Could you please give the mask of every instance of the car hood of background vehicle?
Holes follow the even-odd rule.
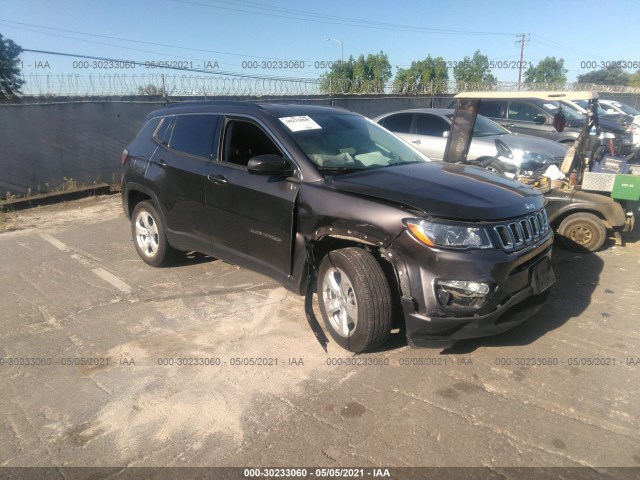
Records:
[[[626,131],[625,126],[620,123],[616,122],[612,116],[610,115],[599,117],[599,122],[601,127],[606,131],[610,131],[616,133],[625,133]],[[571,119],[566,121],[566,127],[578,128],[582,128],[584,124],[584,120],[577,120]]]
[[[559,142],[523,134],[512,133],[494,137],[500,139],[508,146],[512,149],[517,148],[534,153],[547,155],[552,158],[564,157],[567,147]]]
[[[377,198],[414,208],[436,217],[473,221],[493,221],[521,216],[544,207],[544,197],[536,191],[517,182],[501,177],[486,170],[466,165],[435,162],[393,166],[333,177],[333,186],[338,190],[373,198]]]

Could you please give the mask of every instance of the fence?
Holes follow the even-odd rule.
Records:
[[[20,91],[10,85],[0,84],[0,95],[10,100],[18,100],[25,97],[46,98],[120,97],[127,96],[199,97],[222,96],[261,96],[274,95],[283,96],[351,94],[360,95],[396,94],[401,95],[430,95],[453,94],[462,91],[494,90],[499,91],[534,90],[586,90],[619,94],[640,94],[640,88],[573,83],[565,84],[530,84],[514,82],[479,83],[449,82],[408,83],[400,84],[393,82],[386,83],[364,80],[339,80],[328,77],[310,79],[271,76],[227,75],[149,74],[131,75],[113,73],[88,75],[47,73],[24,75],[25,82]]]

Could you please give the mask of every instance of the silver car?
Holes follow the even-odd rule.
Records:
[[[474,129],[473,137],[467,158],[471,162],[476,162],[482,166],[503,173],[499,168],[495,168],[499,163],[491,160],[497,155],[495,139],[499,139],[510,148],[513,153],[511,169],[520,168],[523,164],[545,166],[562,163],[568,146],[554,141],[529,135],[513,133],[485,117],[478,115]],[[374,118],[376,122],[405,140],[433,160],[442,160],[444,153],[454,111],[453,109],[441,109],[422,108],[391,112]]]

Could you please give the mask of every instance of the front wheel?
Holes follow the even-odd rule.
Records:
[[[163,266],[169,263],[172,258],[175,251],[168,243],[164,226],[161,218],[153,204],[148,201],[142,201],[135,206],[132,216],[132,235],[135,247],[139,255],[144,262],[152,266],[157,267]]]
[[[488,170],[501,176],[505,176],[507,170],[503,162],[499,160],[495,159],[495,160],[490,161],[484,168]]]
[[[389,284],[379,263],[370,253],[361,248],[351,247],[333,251],[326,255],[320,265],[317,280],[317,290],[319,305],[325,324],[335,342],[346,350],[357,353],[372,349],[385,343],[390,334],[392,317],[392,302]]]
[[[600,218],[592,214],[584,212],[580,212],[568,216],[560,224],[557,232],[560,237],[562,244],[567,248],[574,251],[583,251],[587,250],[592,252],[596,251],[602,246],[606,239],[606,230],[605,226]]]

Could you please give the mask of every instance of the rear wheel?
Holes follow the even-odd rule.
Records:
[[[343,348],[356,353],[372,349],[383,344],[390,335],[392,316],[392,308],[391,293],[388,282],[380,265],[374,257],[364,249],[352,247],[333,251],[325,256],[320,265],[317,281],[317,289],[319,305],[325,324],[335,342]]]
[[[139,255],[145,263],[155,267],[159,267],[168,264],[173,257],[175,251],[167,242],[165,229],[161,218],[153,204],[148,201],[142,201],[135,206],[132,216],[132,235],[135,247]]]
[[[593,252],[598,250],[603,244],[606,239],[606,228],[601,219],[593,214],[583,212],[570,215],[563,220],[560,225],[557,232],[563,245],[570,250],[581,251],[587,250]]]

